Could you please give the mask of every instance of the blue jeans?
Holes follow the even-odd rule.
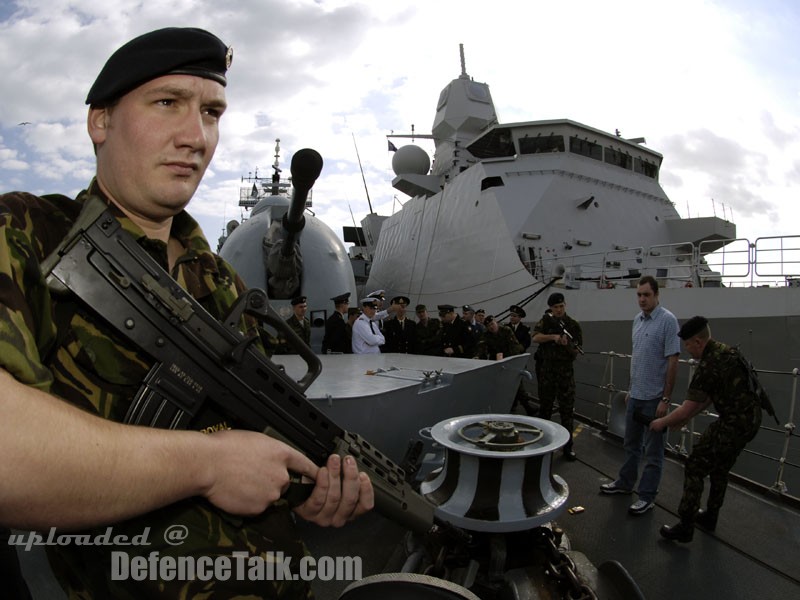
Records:
[[[648,427],[633,420],[633,412],[638,409],[645,415],[653,417],[661,399],[643,400],[629,398],[626,413],[626,424],[624,442],[625,460],[620,470],[618,481],[620,487],[633,490],[638,478],[639,464],[644,449],[645,465],[637,492],[640,499],[649,502],[654,502],[661,478],[663,465],[665,432],[651,432]]]

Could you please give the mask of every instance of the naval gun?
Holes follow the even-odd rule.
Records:
[[[350,258],[343,242],[332,229],[315,215],[309,206],[313,186],[322,168],[322,159],[315,150],[298,150],[291,159],[291,179],[282,177],[280,163],[280,140],[276,140],[273,175],[264,177],[256,171],[254,176],[243,177],[238,203],[246,217],[221,242],[219,254],[234,267],[249,288],[258,288],[266,291],[272,307],[286,320],[292,313],[290,298],[301,295],[307,297],[308,311],[306,315],[311,320],[311,347],[318,351],[322,336],[322,325],[333,309],[332,297],[349,292],[352,299],[357,297],[357,289]]]
[[[309,192],[322,170],[323,160],[319,153],[309,148],[296,152],[291,162],[292,183],[294,191],[289,208],[280,221],[274,220],[264,239],[264,257],[267,274],[267,294],[274,299],[290,299],[300,293],[300,282],[303,269],[303,261],[299,241],[299,234],[305,226],[304,213]]]

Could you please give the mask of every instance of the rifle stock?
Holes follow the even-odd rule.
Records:
[[[62,244],[42,264],[42,271],[54,293],[71,292],[123,336],[150,356],[154,362],[128,412],[124,422],[154,427],[177,429],[202,428],[199,418],[211,411],[239,427],[264,432],[271,428],[319,465],[324,465],[330,454],[352,455],[373,483],[377,511],[419,533],[429,532],[434,526],[434,506],[410,487],[402,469],[359,435],[344,430],[308,401],[304,392],[322,370],[320,360],[271,307],[264,291],[252,288],[242,295],[222,322],[213,317],[160,267],[122,227],[100,198],[88,198],[80,216]],[[247,313],[281,331],[309,366],[305,375],[296,382],[252,344],[258,337],[247,337],[239,331],[239,321]]]

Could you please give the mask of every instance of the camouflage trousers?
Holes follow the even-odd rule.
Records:
[[[727,486],[729,472],[747,443],[755,437],[760,423],[760,418],[754,423],[742,426],[735,426],[719,421],[712,422],[694,447],[685,465],[684,488],[678,511],[681,520],[685,522],[693,522],[696,514],[700,507],[704,486],[704,477],[709,476],[710,485],[707,503],[707,513],[717,516],[723,504]]]
[[[575,387],[573,367],[572,362],[556,361],[543,361],[537,370],[539,403],[539,418],[550,419],[553,413],[556,400],[558,401],[558,409],[561,424],[571,435],[573,431],[573,418],[575,398]],[[572,445],[571,437],[567,447]]]

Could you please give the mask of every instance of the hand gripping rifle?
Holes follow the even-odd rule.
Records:
[[[582,355],[586,354],[585,353],[580,344],[579,345],[570,332],[567,330],[563,320],[556,318],[549,310],[545,314],[550,318],[558,329],[558,333],[567,337],[573,349],[574,349]]]
[[[271,307],[263,290],[248,289],[236,302],[224,320],[219,322],[169,276],[123,228],[102,200],[90,196],[64,242],[42,263],[42,270],[53,293],[73,293],[120,334],[148,354],[154,362],[128,412],[125,423],[172,429],[197,429],[197,416],[209,407],[242,428],[263,432],[271,429],[319,465],[324,465],[331,454],[352,455],[360,468],[370,476],[375,492],[376,510],[420,534],[434,528],[434,506],[411,488],[405,479],[403,470],[358,435],[344,430],[308,401],[304,392],[322,370],[319,359]],[[246,313],[279,330],[306,361],[308,371],[297,383],[252,344],[258,337],[247,337],[239,331],[240,318]]]

